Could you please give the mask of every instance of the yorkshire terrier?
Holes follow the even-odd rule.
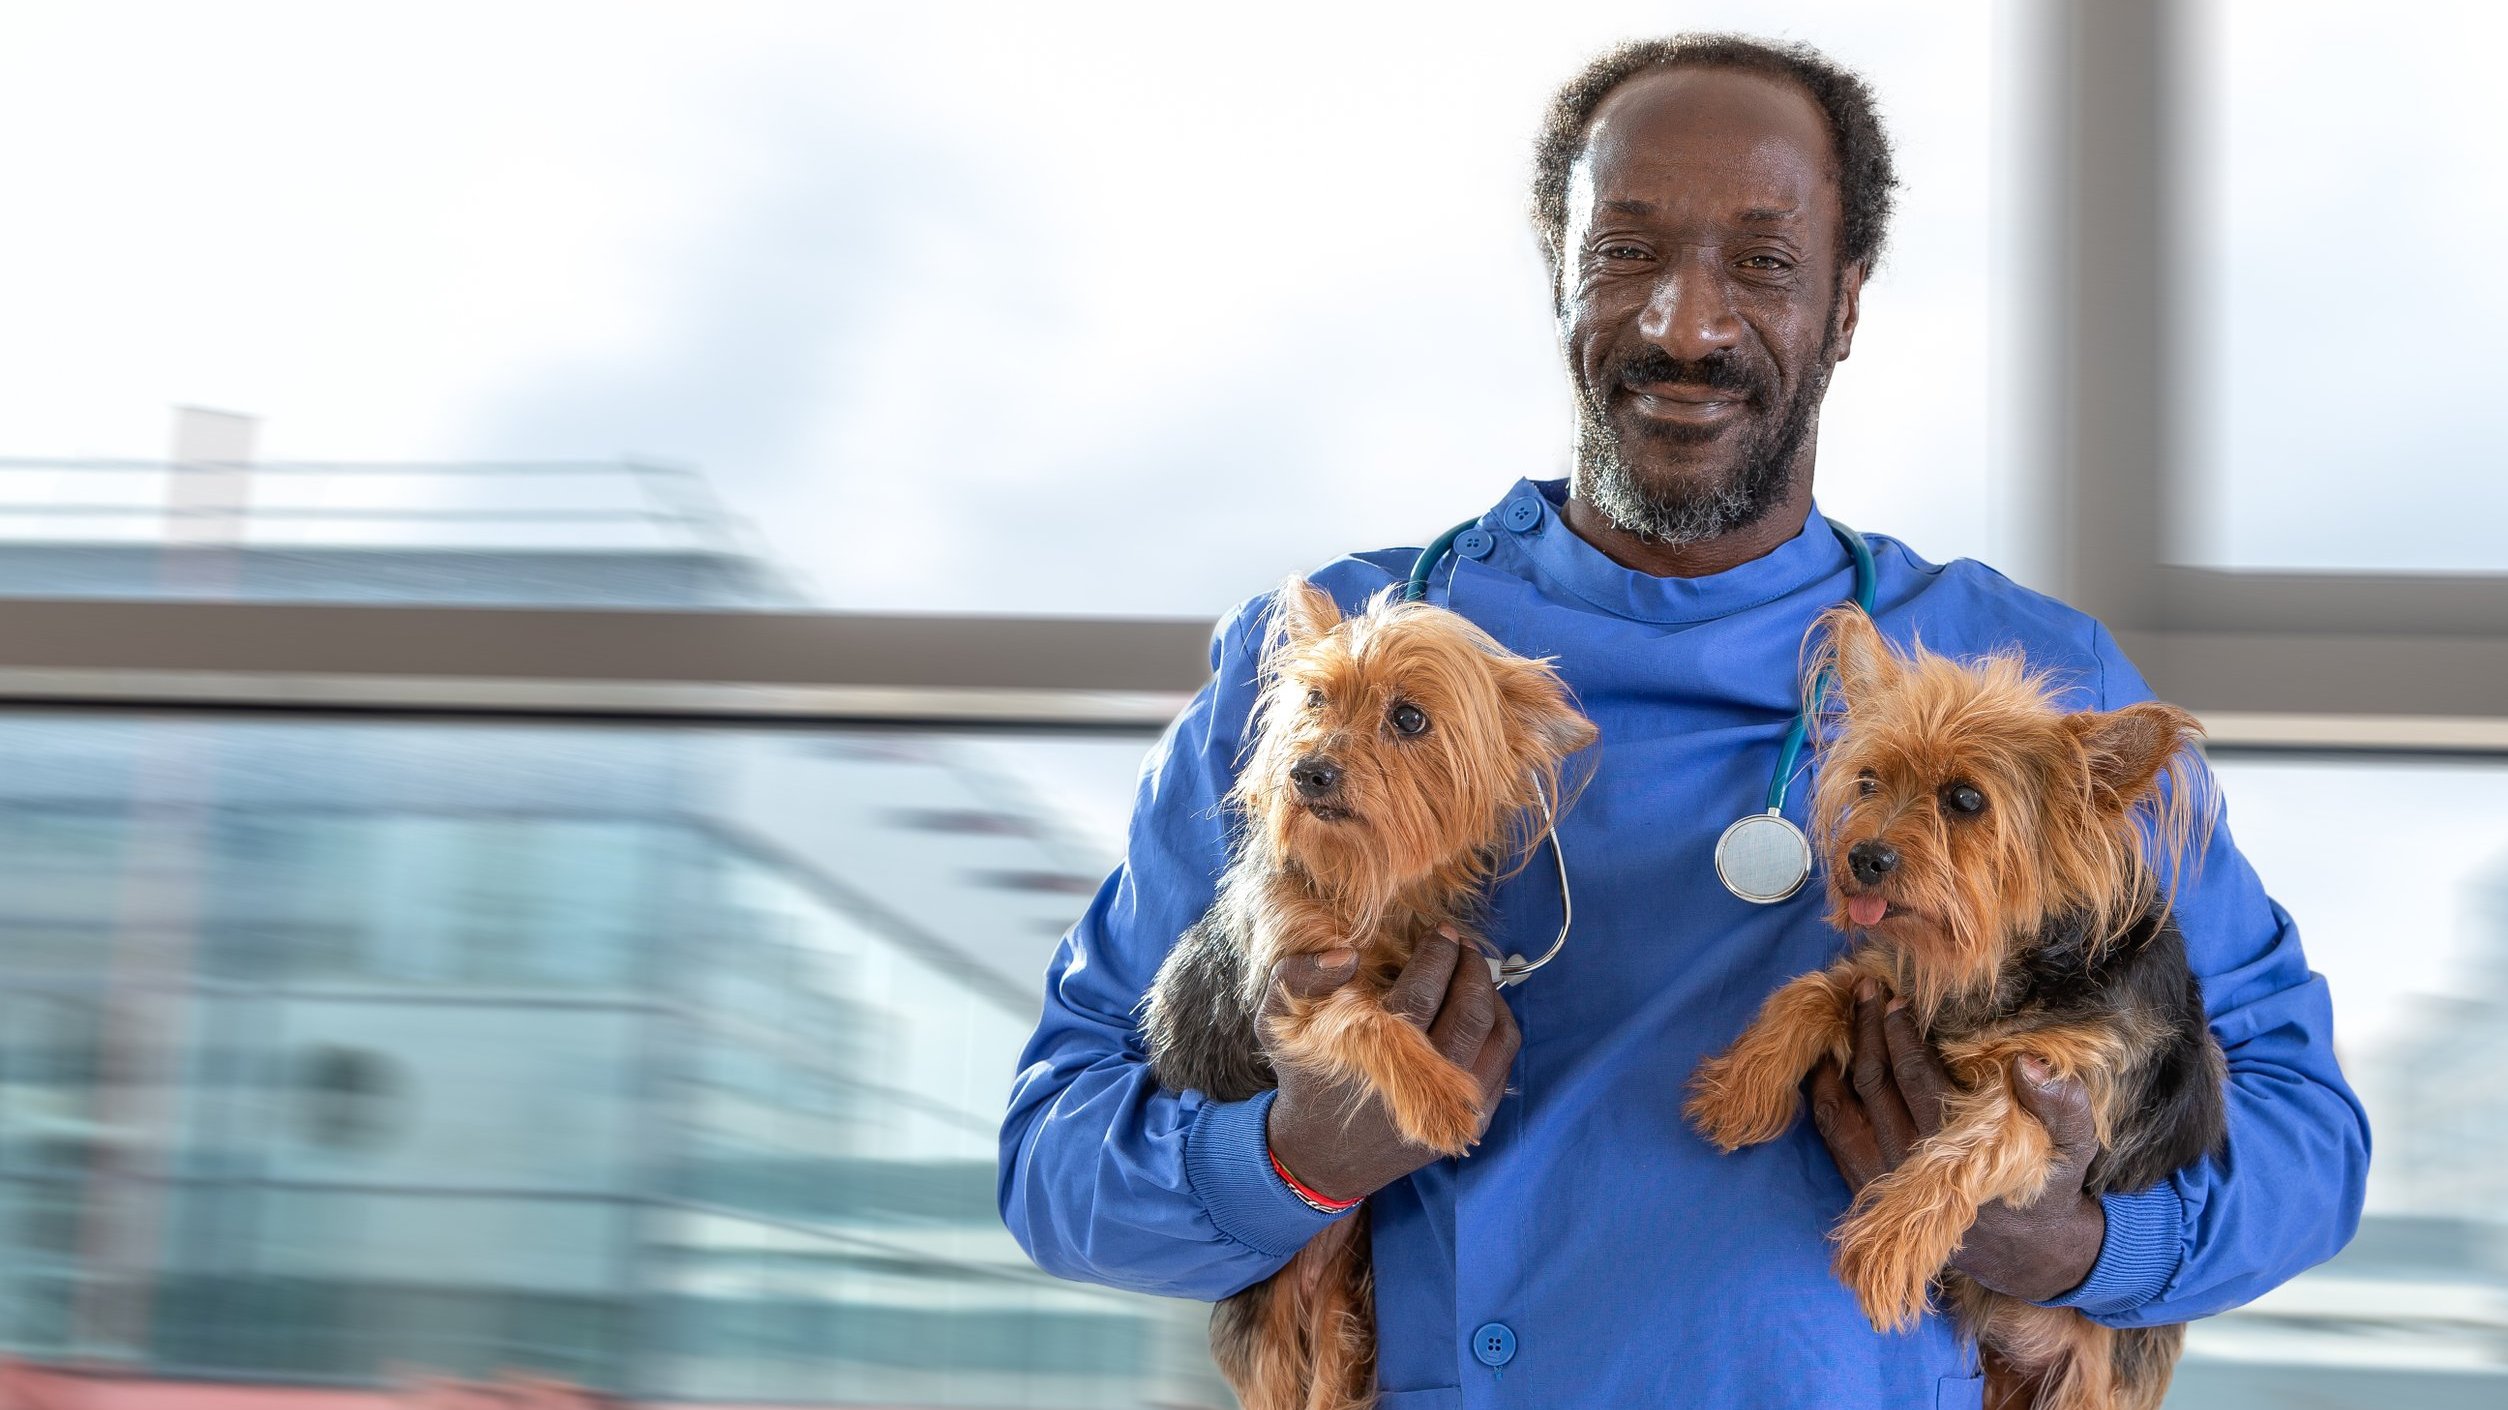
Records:
[[[1532,854],[1554,823],[1566,761],[1597,737],[1548,663],[1514,655],[1457,613],[1385,594],[1346,620],[1327,592],[1294,578],[1278,592],[1248,758],[1230,800],[1245,823],[1213,906],[1172,949],[1144,1002],[1144,1036],[1154,1074],[1168,1090],[1198,1089],[1214,1101],[1242,1101],[1276,1085],[1273,1061],[1367,1086],[1409,1142],[1460,1156],[1478,1139],[1483,1115],[1480,1082],[1438,1052],[1421,1029],[1387,1007],[1383,997],[1422,939],[1443,928],[1475,945],[1486,887]],[[1247,1410],[1358,1410],[1375,1402],[1371,1257],[1361,1210],[1323,1232],[1278,1272],[1213,1309],[1214,1358]],[[1269,1021],[1269,1051],[1255,1029],[1277,960],[1347,946],[1358,953],[1354,978],[1320,1001],[1291,1001]]]
[[[1987,1201],[2025,1206],[2045,1195],[2055,1151],[2049,1134],[2017,1101],[2013,1066],[2026,1054],[2087,1089],[2101,1150],[2086,1174],[2091,1194],[2146,1190],[2222,1147],[2225,1067],[2167,902],[2211,795],[2190,757],[2202,731],[2189,713],[2155,701],[2106,712],[2066,713],[2055,704],[2055,683],[2010,652],[1968,666],[1922,649],[1900,656],[1859,609],[1827,613],[1819,662],[1835,673],[1836,736],[1827,743],[1812,810],[1836,928],[1859,937],[1843,960],[1779,988],[1736,1044],[1697,1070],[1686,1114],[1707,1139],[1727,1151],[1776,1139],[1798,1115],[1801,1083],[1821,1060],[1848,1061],[1856,985],[1869,977],[1903,997],[1954,1080],[1938,1131],[1860,1192],[1834,1236],[1836,1269],[1878,1331],[1912,1327],[1939,1285],[1960,1332],[1980,1343],[1992,1403],[2050,1410],[2156,1410],[2182,1348],[2183,1326],[2110,1330],[2077,1313],[1994,1294],[1947,1266]]]

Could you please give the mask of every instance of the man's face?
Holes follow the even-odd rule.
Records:
[[[1788,82],[1733,71],[1677,68],[1639,74],[1607,97],[1590,123],[1586,150],[1571,178],[1560,262],[1560,327],[1575,389],[1579,420],[1574,489],[1625,531],[1670,544],[1700,542],[1751,524],[1783,500],[1796,472],[1806,472],[1828,374],[1850,345],[1863,270],[1839,268],[1840,209],[1826,124],[1814,99]]]

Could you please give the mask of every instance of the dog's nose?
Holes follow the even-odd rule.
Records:
[[[1342,769],[1327,757],[1311,756],[1293,765],[1290,775],[1300,794],[1309,799],[1320,799],[1332,794],[1341,779]]]
[[[1897,868],[1900,860],[1898,853],[1891,847],[1876,840],[1868,840],[1854,845],[1849,851],[1848,857],[1850,869],[1857,880],[1866,885],[1874,885]]]

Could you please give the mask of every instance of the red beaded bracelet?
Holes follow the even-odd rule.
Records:
[[[1346,1212],[1363,1202],[1363,1197],[1344,1201],[1330,1199],[1309,1188],[1291,1174],[1275,1153],[1270,1153],[1267,1149],[1272,1169],[1300,1200],[1319,1213],[1336,1214]]]

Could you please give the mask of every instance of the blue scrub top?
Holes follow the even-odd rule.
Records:
[[[1852,595],[1851,560],[1815,512],[1796,536],[1761,558],[1708,578],[1658,578],[1619,567],[1565,526],[1563,482],[1519,482],[1431,576],[1431,593],[1520,654],[1552,657],[1602,735],[1594,778],[1562,822],[1577,924],[1558,960],[1506,994],[1525,1039],[1506,1098],[1474,1154],[1436,1163],[1371,1197],[1383,1410],[1593,1406],[1975,1407],[1982,1397],[1973,1356],[1938,1317],[1903,1335],[1876,1335],[1830,1272],[1828,1234],[1848,1202],[1839,1174],[1807,1120],[1773,1144],[1720,1156],[1682,1121],[1683,1085],[1701,1058],[1728,1045],[1774,988],[1840,953],[1819,884],[1774,907],[1742,903],[1717,882],[1711,850],[1727,823],[1760,808],[1799,694],[1798,660],[1813,618]],[[1142,772],[1125,857],[1049,964],[1042,1022],[1021,1060],[1002,1134],[999,1197],[1007,1227],[1041,1267],[1065,1277],[1208,1301],[1264,1278],[1327,1222],[1279,1183],[1264,1156],[1265,1097],[1230,1105],[1160,1092],[1146,1070],[1134,1012],[1168,947],[1209,905],[1228,856],[1228,792],[1253,704],[1267,597],[1234,611],[1213,635],[1214,678],[1169,729]],[[2242,1303],[2339,1250],[2355,1228],[2365,1188],[2368,1127],[2334,1059],[2327,988],[2223,825],[2177,913],[2231,1072],[2229,1153],[2146,1193],[2108,1199],[2108,1237],[2092,1275],[2062,1302],[2117,1326],[2183,1321]],[[2015,647],[2065,682],[2071,708],[2116,708],[2152,694],[2098,622],[1969,560],[1931,565],[1894,539],[1869,534],[1878,562],[1877,623],[1891,639],[1961,656]],[[1493,939],[1536,955],[1555,931],[1560,897],[1550,867],[1529,867],[1496,892]],[[1349,609],[1407,574],[1416,549],[1340,558],[1311,576]],[[1786,811],[1801,822],[1811,788],[1797,780]]]

